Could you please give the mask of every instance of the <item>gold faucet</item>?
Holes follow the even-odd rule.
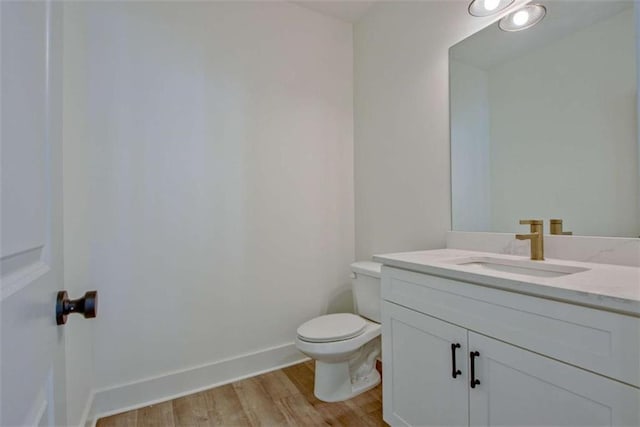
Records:
[[[551,219],[550,222],[550,234],[555,235],[572,235],[572,232],[567,231],[563,231],[563,220],[561,219]]]
[[[522,225],[526,224],[530,225],[530,234],[516,234],[516,239],[521,240],[531,240],[531,260],[544,260],[543,226],[543,220],[521,220],[518,222]]]

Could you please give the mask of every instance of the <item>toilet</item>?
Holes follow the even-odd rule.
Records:
[[[351,264],[353,295],[357,314],[345,313],[330,314],[317,317],[306,322],[297,329],[296,347],[303,353],[315,360],[314,394],[319,399],[326,402],[335,402],[349,399],[378,385],[381,380],[380,375],[376,368],[376,361],[380,354],[380,335],[381,331],[380,318],[380,278],[381,264],[373,262],[358,262]]]

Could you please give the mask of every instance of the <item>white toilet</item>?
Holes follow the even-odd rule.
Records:
[[[380,375],[376,369],[376,360],[380,353],[380,334],[381,330],[380,319],[380,276],[381,264],[373,262],[358,262],[351,264],[353,292],[357,315],[348,313],[330,314],[311,319],[300,326],[297,331],[296,346],[303,353],[316,360],[314,391],[315,396],[322,401],[333,402],[349,399],[374,387],[380,383]]]

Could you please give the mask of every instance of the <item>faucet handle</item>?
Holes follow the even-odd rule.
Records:
[[[516,234],[515,237],[518,240],[532,240],[538,237],[539,235],[538,231],[533,233],[527,234]]]
[[[541,225],[543,224],[543,220],[531,219],[527,219],[525,220],[521,220],[518,222],[522,225]]]
[[[572,232],[568,231],[563,231],[563,220],[561,219],[550,219],[550,233],[554,235],[572,235]]]

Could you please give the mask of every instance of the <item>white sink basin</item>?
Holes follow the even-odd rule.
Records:
[[[472,268],[477,271],[490,272],[503,272],[528,276],[539,277],[558,277],[588,271],[588,268],[562,265],[550,263],[543,261],[515,260],[492,257],[466,257],[449,261],[453,264]]]

